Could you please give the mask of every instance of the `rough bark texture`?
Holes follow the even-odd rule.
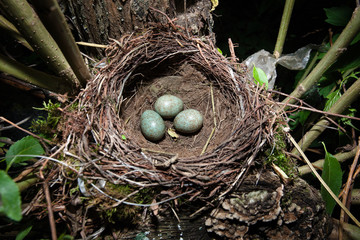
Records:
[[[183,206],[173,211],[169,208],[167,215],[154,217],[148,220],[141,226],[120,236],[124,239],[133,239],[137,235],[143,233],[150,239],[159,239],[159,237],[166,239],[201,239],[205,240],[210,239],[260,239],[258,240],[279,239],[301,240],[308,239],[327,239],[331,231],[332,225],[330,219],[327,214],[319,192],[301,179],[296,179],[286,184],[282,182],[278,176],[272,170],[254,171],[248,175],[238,189],[231,194],[221,203],[219,207],[215,208],[210,212],[204,212],[202,216],[198,216],[192,219],[189,216],[202,206]],[[180,221],[176,218],[174,211],[178,217]],[[210,233],[207,233],[207,228]]]
[[[130,33],[137,29],[145,28],[151,22],[162,22],[167,23],[169,22],[164,13],[178,25],[183,26],[191,35],[212,35],[212,31],[213,21],[210,13],[211,5],[211,0],[194,0],[190,1],[174,0],[105,0],[98,1],[92,0],[72,0],[70,1],[61,1],[60,3],[65,13],[68,17],[69,24],[73,27],[75,37],[81,41],[102,44],[108,44],[109,38],[118,39],[125,33]],[[161,13],[155,10],[161,11]]]
[[[325,239],[331,233],[331,224],[320,195],[318,191],[299,178],[287,184],[281,182],[280,178],[276,174],[271,171],[265,171],[261,173],[255,172],[249,175],[238,189],[224,200],[219,208],[213,210],[206,222],[210,231],[215,233],[220,236],[232,239]]]

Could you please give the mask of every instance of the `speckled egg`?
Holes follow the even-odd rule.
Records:
[[[158,113],[152,110],[146,110],[141,116],[141,131],[145,138],[151,141],[158,141],[162,139],[165,133],[165,125],[164,121]]]
[[[182,133],[192,133],[196,132],[202,127],[203,123],[203,118],[200,112],[194,109],[189,109],[182,111],[175,117],[174,122],[174,126],[176,130]]]
[[[171,95],[164,95],[160,97],[159,97],[155,103],[154,107],[155,111],[163,117],[163,118],[168,119],[174,118],[177,114],[183,110],[183,101],[179,98],[175,96]]]

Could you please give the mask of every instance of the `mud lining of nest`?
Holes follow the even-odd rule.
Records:
[[[187,194],[189,200],[200,199],[209,201],[219,195],[223,196],[240,183],[247,169],[252,163],[268,136],[266,133],[270,120],[273,116],[258,87],[252,85],[252,80],[247,78],[246,67],[240,64],[231,63],[217,51],[210,39],[189,37],[181,32],[158,27],[138,34],[129,35],[113,42],[107,50],[107,64],[87,86],[79,96],[77,110],[68,110],[64,133],[67,141],[66,150],[76,156],[83,180],[105,180],[110,183],[130,185],[137,189],[160,186],[173,196]],[[185,108],[195,108],[204,115],[204,126],[198,133],[191,135],[180,135],[175,139],[166,134],[164,139],[156,143],[149,142],[140,134],[140,114],[147,109],[152,109],[156,99],[166,93],[176,95],[184,101]],[[160,192],[155,198],[157,203],[169,198]],[[166,121],[167,128],[172,126],[172,121]],[[108,198],[115,199],[104,191]],[[127,202],[117,199],[119,203]]]

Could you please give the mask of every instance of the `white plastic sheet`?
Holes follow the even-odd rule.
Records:
[[[276,65],[279,64],[291,70],[301,70],[305,68],[309,60],[311,51],[314,47],[314,45],[310,44],[306,46],[299,49],[295,53],[287,54],[283,55],[277,59],[274,56],[274,55],[264,50],[261,50],[252,55],[247,58],[244,62],[250,70],[251,75],[253,70],[254,64],[257,68],[261,68],[266,74],[268,78],[269,82],[268,89],[273,89],[275,84],[277,75],[276,70]]]

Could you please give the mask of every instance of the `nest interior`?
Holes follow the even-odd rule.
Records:
[[[268,121],[272,116],[271,112],[260,94],[262,90],[251,84],[252,80],[247,77],[245,65],[230,62],[215,48],[210,39],[190,37],[181,31],[175,31],[169,27],[165,29],[158,26],[156,28],[130,35],[114,41],[107,50],[107,66],[101,69],[78,97],[78,108],[68,112],[65,134],[69,149],[78,156],[83,166],[81,173],[85,179],[102,179],[115,184],[128,184],[138,188],[158,186],[170,188],[173,196],[187,193],[191,199],[201,198],[206,199],[212,198],[217,193],[225,193],[234,187],[256,156],[265,140]],[[184,102],[185,108],[193,108],[199,110],[204,117],[204,124],[199,132],[189,135],[181,135],[175,139],[166,134],[165,138],[159,142],[155,143],[146,140],[140,132],[140,114],[147,109],[152,109],[157,98],[164,94],[172,94],[181,98]],[[155,197],[158,201],[164,198],[161,193]],[[172,121],[166,121],[167,128],[172,127]]]
[[[162,73],[166,76],[148,80],[144,80],[142,76],[140,80],[135,80],[136,84],[136,91],[130,88],[130,90],[124,92],[134,92],[133,95],[128,96],[128,100],[124,101],[122,110],[119,116],[121,119],[127,121],[125,125],[129,139],[136,141],[141,148],[176,155],[181,158],[184,157],[199,156],[204,152],[210,152],[216,147],[223,143],[231,132],[235,131],[235,127],[232,123],[236,122],[236,107],[233,107],[230,99],[223,95],[217,86],[212,86],[212,84],[201,72],[197,70],[191,65],[185,62],[174,73],[172,68]],[[186,110],[190,108],[200,111],[204,118],[203,128],[197,133],[188,135],[179,133],[174,137],[168,134],[159,142],[154,143],[145,139],[142,134],[139,126],[141,113],[148,109],[152,109],[156,99],[165,94],[169,94],[174,95],[182,99]],[[173,128],[173,120],[165,120],[166,129]],[[216,125],[216,130],[211,137],[212,130]],[[207,143],[210,136],[211,138],[208,144]]]

